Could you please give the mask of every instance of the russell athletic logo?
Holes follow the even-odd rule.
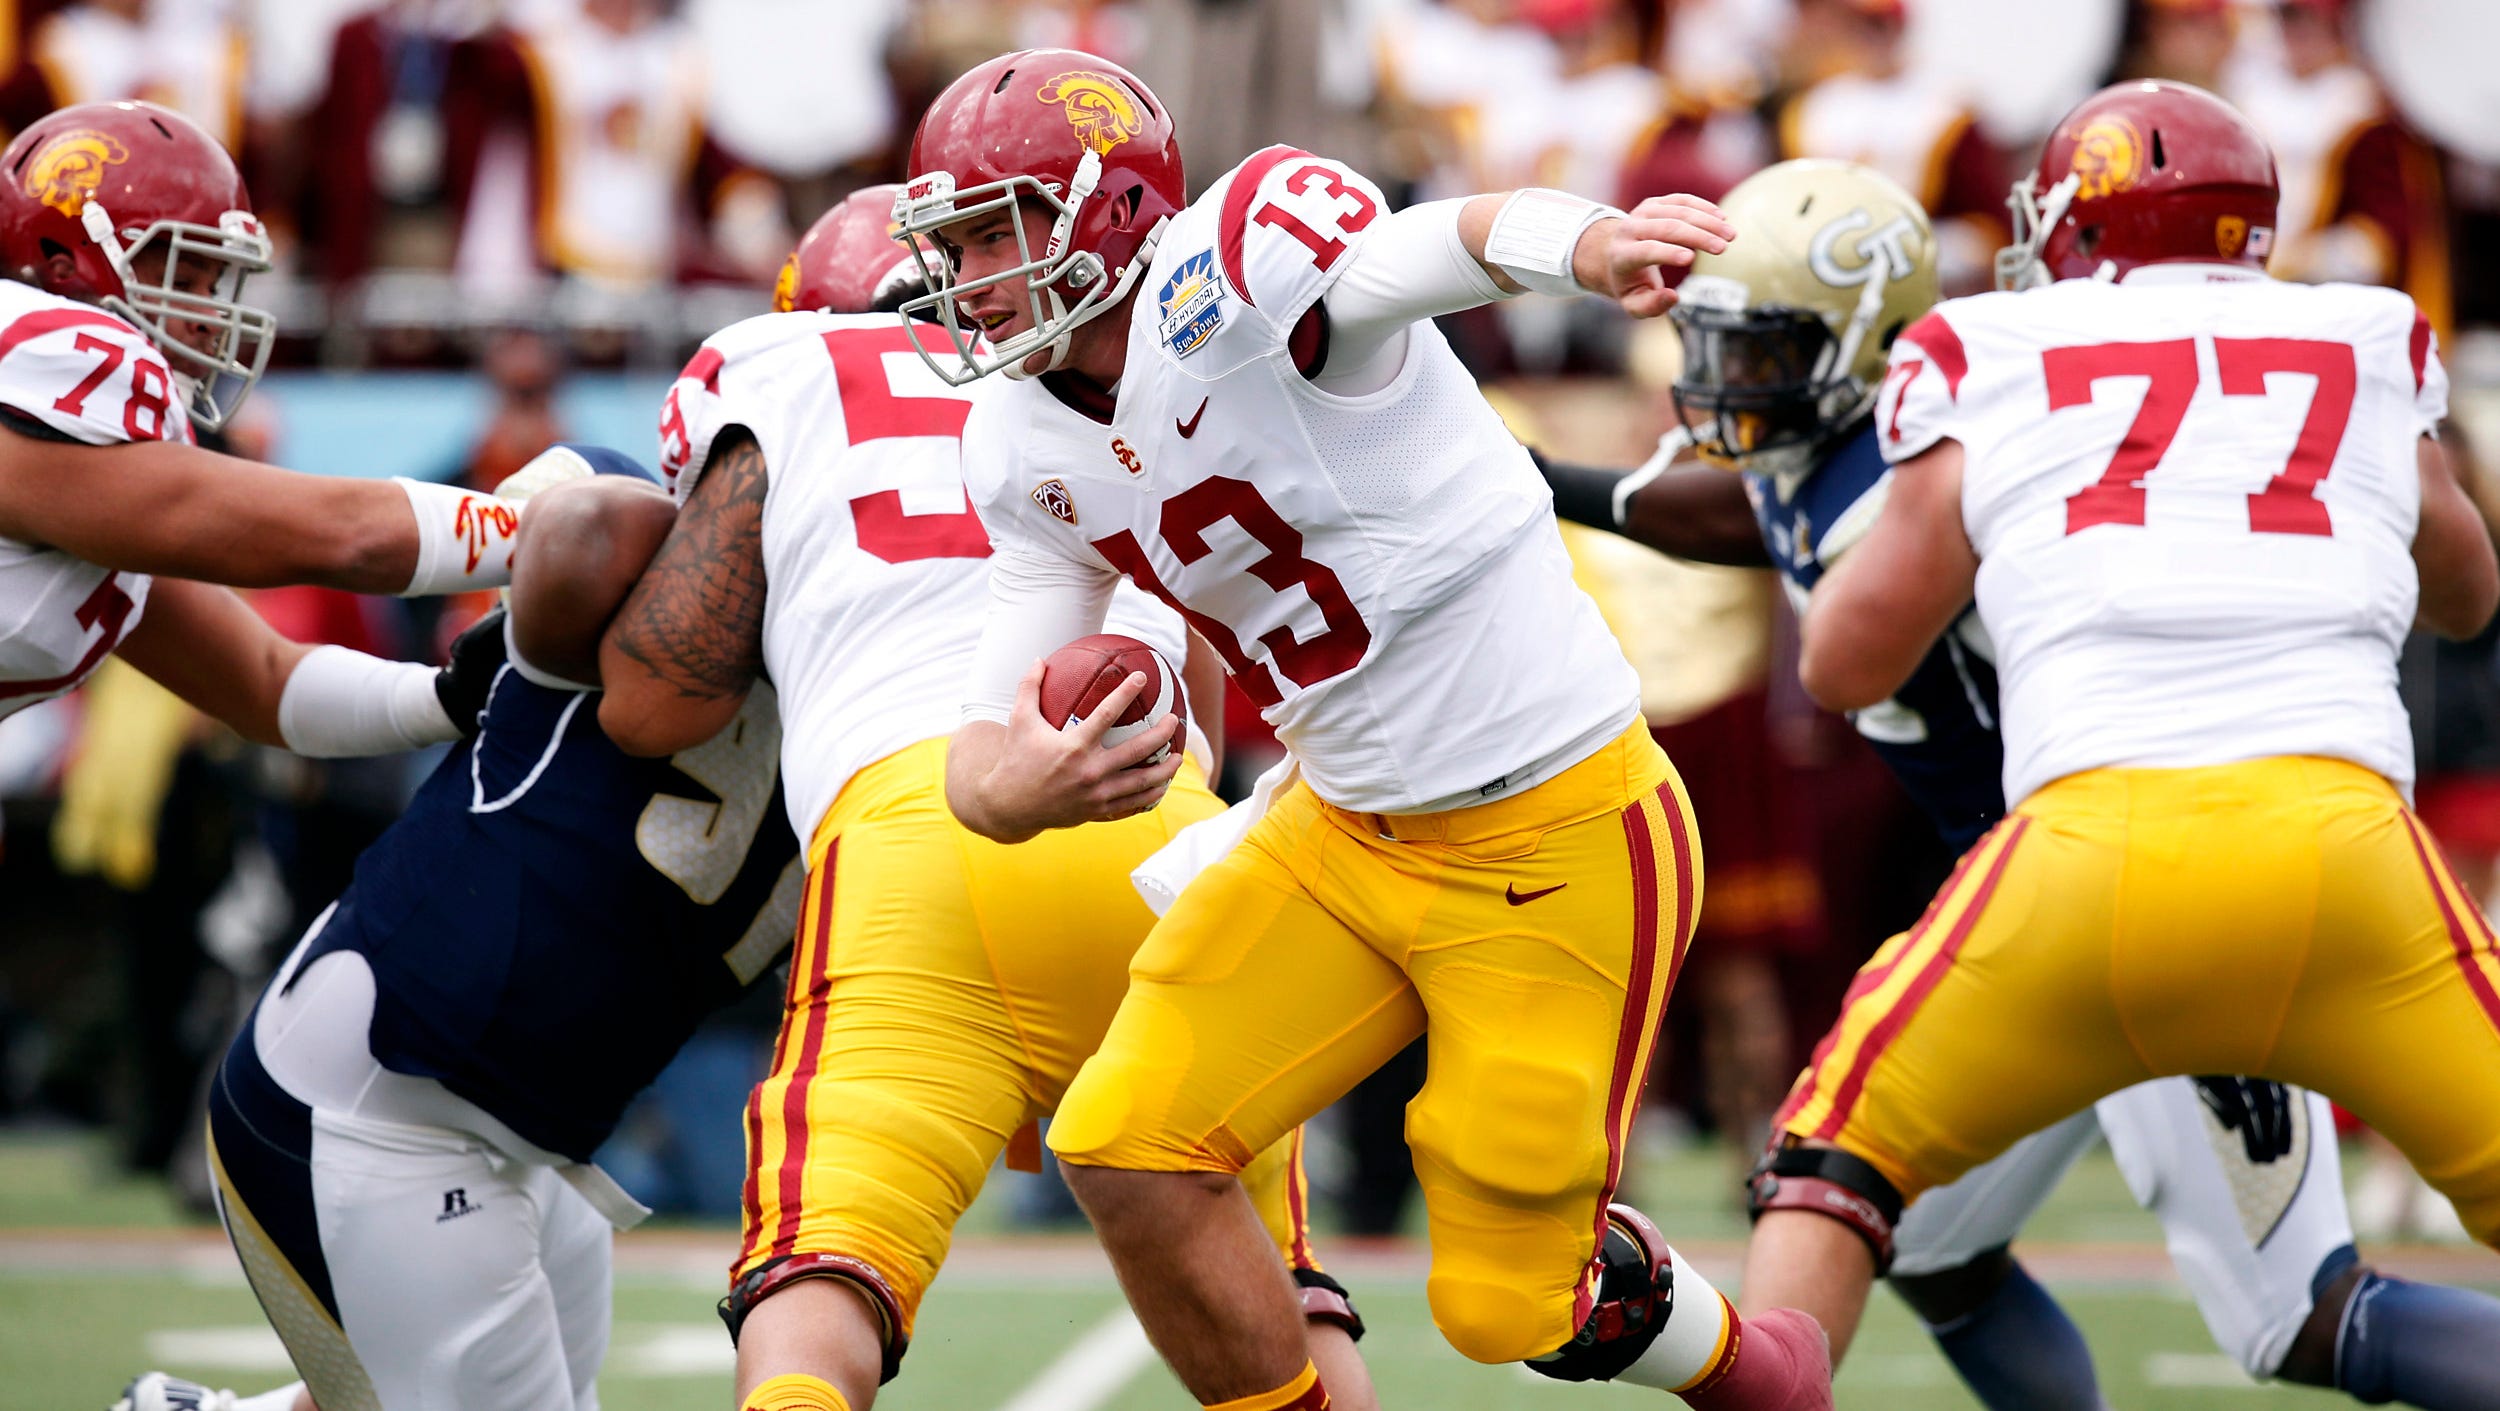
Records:
[[[465,1188],[454,1188],[443,1193],[442,1208],[436,1219],[436,1223],[443,1223],[472,1214],[481,1209],[481,1205],[471,1203],[466,1196]]]
[[[1098,155],[1106,155],[1114,148],[1143,132],[1139,109],[1123,83],[1096,71],[1075,70],[1059,74],[1041,86],[1036,95],[1041,102],[1060,105],[1081,144]]]
[[[107,167],[128,161],[128,152],[117,139],[100,132],[80,128],[50,139],[28,160],[21,179],[26,192],[46,205],[75,220],[103,180]]]

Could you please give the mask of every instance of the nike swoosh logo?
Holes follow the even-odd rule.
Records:
[[[1559,891],[1570,884],[1566,883],[1524,893],[1520,892],[1514,883],[1506,887],[1505,898],[1509,905],[1519,906]]]
[[[1202,399],[1201,405],[1189,420],[1185,421],[1176,420],[1176,428],[1183,439],[1193,437],[1205,413],[1208,403],[1207,399]]]

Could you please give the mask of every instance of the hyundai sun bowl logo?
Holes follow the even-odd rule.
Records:
[[[1169,345],[1176,356],[1186,356],[1205,344],[1224,322],[1221,303],[1224,290],[1211,248],[1187,257],[1165,281],[1158,296],[1159,336]]]

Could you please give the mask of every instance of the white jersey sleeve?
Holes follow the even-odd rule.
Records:
[[[697,350],[663,396],[658,427],[660,468],[663,485],[680,507],[687,501],[708,459],[712,444],[729,418],[729,410],[721,395],[720,376],[726,358],[715,337]]]
[[[193,434],[164,357],[132,325],[104,311],[60,301],[48,301],[48,305],[20,315],[0,331],[0,405],[58,435],[91,445],[157,440],[189,442]]]
[[[1959,399],[1968,364],[1961,340],[1942,310],[1932,310],[1896,337],[1876,410],[1879,445],[1888,463],[1896,464],[1917,455],[1944,439],[1959,439],[1963,434],[1958,425],[1962,411]]]
[[[994,548],[990,580],[990,603],[964,694],[964,720],[1008,721],[1019,680],[1032,664],[1071,640],[1103,630],[1119,577],[1082,542],[1074,501],[1061,478],[1044,479],[1027,492],[1017,490],[1024,479],[1017,414],[1022,398],[993,396],[978,406],[966,425],[963,444],[964,478],[969,496],[989,530]],[[1121,597],[1144,597],[1132,587]]]
[[[2435,437],[2448,412],[2449,379],[2437,346],[2436,335],[2427,317],[2417,307],[2407,345],[2415,383],[2414,407],[2415,423],[2420,434]]]
[[[1181,260],[1150,290],[1156,336],[1164,354],[1197,379],[1210,380],[1293,344],[1307,310],[1328,292],[1389,205],[1377,186],[1345,164],[1289,147],[1273,146],[1253,154],[1196,203],[1216,210],[1214,247]],[[1305,357],[1317,354],[1316,346],[1298,351]]]

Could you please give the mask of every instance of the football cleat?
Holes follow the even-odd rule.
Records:
[[[136,1378],[127,1386],[121,1398],[108,1411],[234,1411],[238,1400],[232,1391],[214,1389],[159,1371],[151,1371]]]

